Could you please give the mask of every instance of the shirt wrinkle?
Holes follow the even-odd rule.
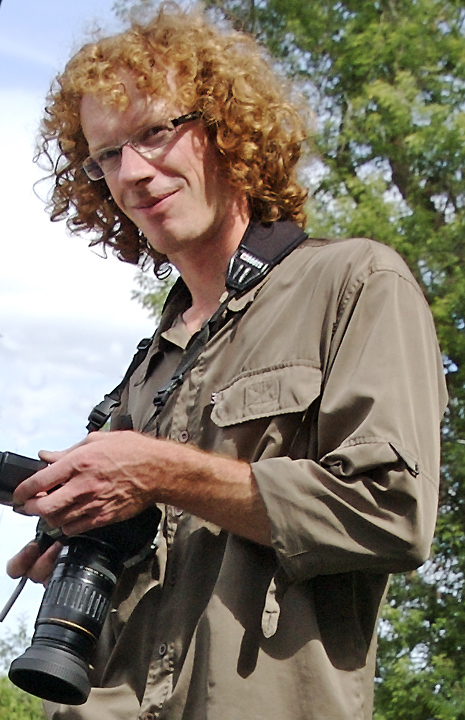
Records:
[[[256,720],[371,720],[376,643],[376,619],[390,572],[408,570],[424,561],[434,531],[439,467],[439,419],[446,400],[441,360],[429,312],[413,277],[406,283],[417,291],[407,299],[395,276],[411,278],[402,260],[390,249],[366,239],[336,240],[308,239],[275,267],[258,287],[229,303],[230,318],[208,341],[196,363],[157,418],[157,435],[249,462],[272,527],[273,549],[239,538],[176,508],[166,508],[164,530],[156,557],[163,585],[141,597],[131,590],[135,569],[119,578],[133,611],[111,639],[107,622],[96,654],[97,679],[126,688],[120,692],[136,694],[140,719],[152,715],[163,720]],[[120,413],[134,415],[136,429],[153,427],[146,422],[153,410],[152,400],[175,358],[160,344],[160,332],[171,338],[170,328],[187,294],[180,283],[165,311],[150,354],[162,353],[154,363],[147,357],[125,391]],[[104,694],[114,692],[110,687],[91,693],[88,703],[76,710],[56,709],[53,720],[115,720],[105,711]],[[353,456],[353,476],[341,478],[324,466],[325,456]],[[408,446],[412,458],[422,459],[416,480],[394,453]],[[403,312],[391,323],[391,302],[398,302]],[[355,402],[365,391],[371,398],[369,405]],[[373,269],[375,264],[388,266],[389,273]],[[385,379],[387,370],[393,373],[387,391]],[[436,485],[422,482],[424,477],[436,479]],[[182,352],[170,346],[177,359]]]
[[[358,293],[366,280],[370,277],[377,274],[386,272],[395,274],[400,279],[409,284],[421,298],[423,302],[426,302],[424,295],[416,281],[405,266],[406,271],[401,271],[399,267],[393,267],[392,265],[384,264],[372,258],[373,265],[370,265],[354,279],[352,285],[347,288],[347,291],[342,300],[338,320],[352,297]],[[372,241],[366,240],[367,245],[372,245]]]

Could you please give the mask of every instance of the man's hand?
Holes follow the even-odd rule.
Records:
[[[164,503],[178,507],[234,533],[263,544],[271,544],[271,532],[266,510],[248,464],[243,462],[207,453],[188,445],[181,445],[173,441],[156,439],[133,431],[91,433],[82,442],[66,451],[55,453],[42,451],[39,457],[51,464],[19,484],[14,494],[14,502],[22,507],[26,514],[41,516],[51,528],[61,528],[65,535],[76,535],[112,523],[128,519],[157,503]]]
[[[21,506],[27,515],[40,515],[51,528],[61,528],[64,534],[73,535],[135,516],[144,509],[155,502],[153,495],[157,485],[154,478],[155,440],[134,432],[116,432],[112,433],[91,433],[80,443],[64,451],[58,452],[41,451],[40,458],[51,464],[19,484],[14,494],[14,503]]]
[[[57,558],[62,546],[58,541],[49,547],[41,556],[38,543],[33,541],[26,545],[23,549],[10,559],[7,565],[7,572],[10,577],[14,579],[21,577],[27,577],[35,583],[40,583],[47,585],[53,570]]]

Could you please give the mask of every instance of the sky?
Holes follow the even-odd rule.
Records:
[[[83,438],[88,415],[93,406],[120,381],[140,339],[153,333],[153,321],[130,296],[135,287],[136,269],[110,256],[106,260],[89,248],[86,237],[69,236],[63,223],[51,223],[41,201],[33,191],[33,185],[42,175],[32,161],[36,131],[51,80],[97,26],[110,33],[119,27],[112,10],[114,0],[0,0],[0,414],[0,452],[9,451],[35,457],[41,448],[53,450],[66,448]],[[5,506],[0,506],[0,608],[5,603],[16,584],[5,573],[6,560],[34,536],[36,519],[21,517]],[[29,582],[7,618],[0,626],[0,640],[17,628],[19,618],[23,617],[32,631],[43,590]]]

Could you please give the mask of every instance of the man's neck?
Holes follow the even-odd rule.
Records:
[[[225,281],[229,260],[237,249],[247,228],[250,218],[248,212],[238,212],[230,215],[227,228],[218,236],[206,240],[201,249],[197,248],[195,253],[177,258],[170,258],[179,271],[191,294],[192,300],[192,305],[183,315],[183,320],[189,330],[192,334],[199,330],[204,321],[210,317],[219,306],[221,297],[225,291]]]

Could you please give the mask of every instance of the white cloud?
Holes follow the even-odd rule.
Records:
[[[51,70],[55,70],[56,64],[56,57],[53,53],[47,52],[43,49],[36,46],[32,45],[26,41],[18,41],[18,37],[11,37],[2,32],[0,35],[0,42],[1,54],[7,56],[8,62],[13,62],[18,59],[25,62],[29,62],[35,65],[41,65]]]
[[[0,152],[4,170],[0,176],[0,196],[2,204],[0,268],[0,441],[3,445],[7,436],[16,447],[4,448],[24,452],[23,445],[31,446],[27,439],[39,440],[42,431],[48,437],[55,432],[59,441],[63,440],[74,414],[83,413],[80,428],[84,428],[87,413],[103,391],[108,391],[118,382],[135,349],[138,339],[152,332],[152,322],[130,298],[134,282],[135,269],[111,257],[104,259],[89,249],[85,238],[69,237],[63,223],[50,223],[42,203],[32,192],[32,185],[39,175],[31,160],[31,134],[24,127],[36,113],[35,97],[23,93],[0,93],[0,103],[4,108],[6,100],[11,110],[8,116],[0,118]]]
[[[85,238],[69,237],[63,223],[50,223],[42,203],[33,193],[32,184],[40,176],[32,161],[34,135],[42,101],[35,92],[0,89],[0,106],[9,110],[0,115],[0,156],[2,160],[0,185],[0,451],[8,450],[34,456],[40,448],[60,449],[75,443],[84,436],[87,416],[92,406],[119,382],[140,339],[153,331],[153,323],[130,297],[136,270],[112,257],[104,260],[89,249]],[[0,575],[8,558],[31,538],[36,522],[14,515],[9,508],[0,508]],[[1,628],[2,633],[16,627],[18,616],[26,612],[31,625],[38,609],[41,589],[30,585]],[[4,576],[0,585],[0,606],[4,603],[15,584]]]

